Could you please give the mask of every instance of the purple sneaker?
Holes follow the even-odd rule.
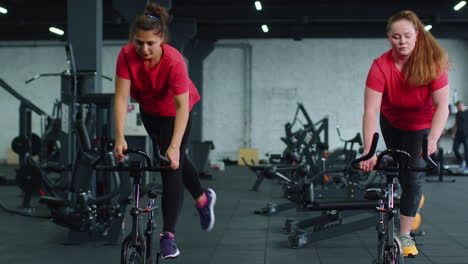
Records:
[[[161,238],[160,239],[160,250],[161,258],[163,259],[172,258],[176,258],[180,253],[175,242],[175,238],[170,236],[169,234],[164,232],[160,234]]]
[[[216,201],[216,193],[210,188],[209,188],[204,191],[208,199],[208,200],[205,206],[200,208],[196,206],[196,208],[200,217],[200,221],[202,229],[206,231],[211,231],[214,225],[215,221],[214,208]]]

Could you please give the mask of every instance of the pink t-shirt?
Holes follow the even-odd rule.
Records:
[[[403,73],[399,71],[395,64],[392,54],[392,49],[373,61],[367,77],[366,86],[371,89],[376,91],[382,93],[381,113],[385,116],[392,126],[403,130],[412,131],[430,128],[435,110],[432,100],[432,93],[448,85],[448,75],[446,71],[436,79],[425,85],[417,87],[410,87],[405,80]]]
[[[173,96],[189,92],[189,109],[191,110],[194,104],[200,100],[200,96],[195,86],[188,76],[186,65],[183,56],[174,48],[166,44],[162,44],[163,54],[160,61],[155,67],[151,69],[144,65],[144,60],[137,52],[133,44],[131,43],[123,47],[118,56],[116,70],[116,75],[121,78],[131,80],[131,86],[130,94],[140,105],[145,112],[158,116],[176,116],[176,109]]]

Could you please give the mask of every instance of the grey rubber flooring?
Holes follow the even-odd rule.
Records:
[[[281,187],[276,181],[265,181],[258,192],[248,191],[254,181],[255,175],[245,168],[234,166],[227,166],[225,172],[214,172],[214,180],[201,180],[204,187],[212,187],[217,192],[218,198],[216,209],[216,226],[209,234],[200,230],[198,217],[193,207],[193,202],[187,193],[176,236],[181,255],[175,260],[160,261],[160,263],[209,264],[229,264],[240,263],[251,264],[318,263],[322,264],[349,263],[372,263],[376,253],[376,237],[375,224],[364,230],[320,241],[299,249],[288,248],[288,237],[282,230],[286,218],[304,219],[319,214],[315,212],[297,212],[293,209],[270,216],[254,215],[253,211],[262,207],[269,201],[283,202],[280,197]],[[41,219],[10,215],[0,211],[0,263],[27,264],[25,263],[70,264],[119,263],[120,245],[103,245],[99,243],[91,243],[71,246],[63,245],[68,230],[58,226],[45,219]],[[423,219],[422,227],[427,236],[417,238],[420,255],[413,259],[405,259],[405,263],[414,264],[468,264],[468,222],[467,203],[468,177],[456,177],[456,183],[427,183],[424,188],[426,202],[421,212]],[[21,203],[20,190],[15,186],[0,186],[0,200],[5,206],[16,207]],[[0,176],[14,177],[13,167],[0,167]],[[160,246],[157,238],[155,238],[155,250]],[[157,226],[161,227],[160,218]]]

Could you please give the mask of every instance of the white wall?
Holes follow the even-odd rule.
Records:
[[[201,101],[203,109],[203,124],[202,129],[203,139],[214,141],[216,156],[228,156],[232,158],[243,145],[244,126],[245,122],[244,115],[245,104],[244,83],[244,63],[242,50],[234,48],[223,48],[216,48],[204,62],[204,69],[203,78],[204,88]]]
[[[328,114],[330,118],[330,140],[331,148],[340,147],[334,127],[338,124],[342,127],[342,133],[345,138],[350,138],[360,131],[362,111],[362,93],[367,72],[373,60],[389,47],[385,39],[306,39],[302,41],[268,39],[260,40],[237,40],[223,41],[219,43],[246,43],[252,45],[252,146],[260,149],[262,157],[265,152],[281,151],[284,147],[279,139],[283,134],[283,125],[292,119],[297,101],[303,102],[313,120],[317,121]],[[207,140],[214,140],[216,147],[213,158],[237,158],[237,149],[243,147],[244,108],[245,96],[243,90],[243,62],[241,49],[217,48],[204,62],[204,87],[202,97],[204,112],[203,137]],[[0,48],[0,59],[2,63],[0,70],[0,77],[25,97],[29,99],[45,111],[51,113],[54,100],[60,97],[60,79],[56,77],[45,77],[28,84],[23,82],[38,73],[57,73],[63,71],[66,66],[64,46],[8,46],[8,42],[3,42]],[[468,90],[465,86],[468,81],[468,41],[441,39],[441,43],[447,50],[453,62],[453,69],[449,74],[451,87],[458,89],[458,97],[468,102]],[[0,120],[2,131],[0,135],[0,162],[5,162],[12,139],[18,135],[19,110],[19,102],[4,90],[0,88]],[[112,45],[106,44],[103,49],[103,73],[111,77],[115,76],[115,60],[124,41]],[[103,80],[103,92],[113,92],[113,83]],[[35,117],[33,130],[39,134],[39,121]]]

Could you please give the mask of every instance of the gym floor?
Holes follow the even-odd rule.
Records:
[[[280,197],[281,186],[273,181],[265,181],[258,192],[249,191],[255,177],[247,168],[228,165],[225,172],[214,172],[214,180],[203,180],[202,185],[214,188],[218,196],[215,227],[210,233],[202,232],[190,196],[186,192],[186,200],[178,226],[177,241],[181,254],[177,259],[163,261],[159,263],[209,264],[220,264],[243,263],[247,264],[312,263],[330,264],[355,263],[371,263],[376,253],[376,234],[375,227],[370,225],[368,229],[317,242],[300,249],[291,249],[287,247],[287,235],[281,230],[287,217],[301,219],[319,214],[314,212],[302,213],[289,210],[270,217],[252,214],[254,210],[264,207],[267,201],[283,202]],[[76,246],[63,245],[67,230],[43,219],[9,215],[0,211],[0,263],[31,264],[29,263],[68,264],[119,263],[119,245],[104,245],[92,243]],[[405,259],[405,263],[414,264],[468,264],[468,214],[466,208],[466,191],[468,187],[468,177],[456,177],[456,183],[427,183],[424,188],[426,202],[421,211],[423,218],[422,229],[426,232],[426,236],[416,238],[421,255],[413,259]],[[0,186],[0,201],[5,205],[11,207],[17,206],[21,203],[20,190],[15,186]],[[0,167],[0,175],[12,179],[14,174],[13,167]],[[156,236],[155,249],[160,244]],[[159,217],[158,228],[161,226]]]

